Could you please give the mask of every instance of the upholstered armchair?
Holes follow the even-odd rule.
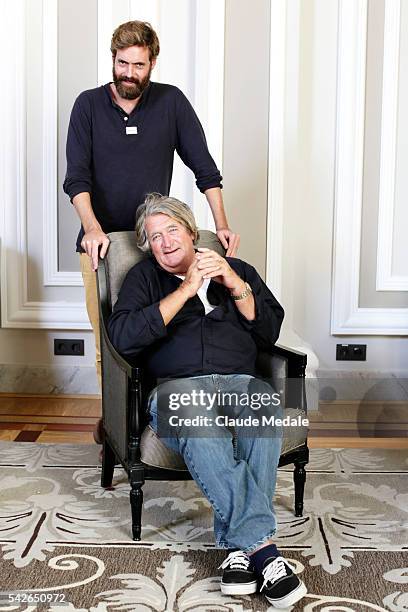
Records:
[[[146,410],[146,400],[148,393],[155,385],[155,381],[149,380],[143,368],[143,360],[138,358],[137,362],[121,356],[112,345],[107,333],[107,323],[125,276],[129,269],[145,256],[136,246],[134,232],[117,232],[109,234],[110,246],[104,260],[100,260],[97,273],[99,302],[102,364],[102,401],[104,434],[101,487],[111,487],[115,463],[121,463],[128,475],[131,488],[130,493],[133,540],[140,540],[143,497],[143,485],[146,479],[165,480],[183,480],[191,478],[181,456],[167,448],[148,425],[148,416]],[[306,405],[304,381],[307,355],[276,345],[272,354],[259,353],[257,364],[257,371],[261,377],[269,379],[276,390],[280,392],[283,399],[285,415],[296,416],[306,414]],[[284,438],[279,466],[294,464],[295,516],[302,516],[305,476],[305,466],[308,462],[307,429],[296,429],[296,433]],[[212,248],[224,256],[224,250],[214,233],[201,230],[198,246]]]

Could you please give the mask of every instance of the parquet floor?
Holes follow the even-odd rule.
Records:
[[[95,424],[101,413],[101,399],[97,396],[52,396],[0,394],[0,440],[11,441],[50,443],[59,442],[63,443],[86,444],[93,443],[93,431]],[[310,426],[309,437],[309,448],[345,447],[366,448],[395,448],[408,449],[408,402],[342,402],[320,402],[319,411],[309,413]]]

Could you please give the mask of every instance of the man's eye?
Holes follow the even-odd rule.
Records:
[[[155,235],[153,235],[151,239],[153,241],[157,241],[157,239],[161,236],[157,234]]]
[[[170,228],[169,231],[171,233],[176,233],[178,230],[178,228]]]

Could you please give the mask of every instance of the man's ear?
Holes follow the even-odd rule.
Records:
[[[153,70],[156,64],[157,58],[153,58],[151,61],[151,69]]]

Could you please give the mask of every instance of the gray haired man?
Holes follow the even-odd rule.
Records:
[[[238,259],[222,256],[210,249],[196,248],[197,228],[190,207],[175,199],[154,194],[148,197],[137,213],[136,233],[138,246],[152,255],[129,270],[109,322],[109,331],[113,344],[125,355],[143,355],[143,364],[156,379],[167,379],[150,394],[150,425],[170,448],[181,454],[194,479],[211,504],[214,512],[214,532],[218,547],[227,549],[228,555],[223,564],[222,592],[230,595],[255,593],[259,579],[261,590],[271,604],[278,608],[290,607],[306,594],[306,587],[279,553],[273,540],[276,532],[276,518],[272,503],[281,448],[281,431],[267,436],[255,418],[241,436],[234,433],[251,415],[251,409],[237,401],[225,408],[221,397],[274,397],[274,391],[268,383],[255,377],[255,361],[258,350],[271,350],[278,337],[284,313],[282,308],[252,266]],[[176,400],[186,406],[189,418],[182,418],[180,413],[169,416],[169,397],[172,401],[170,410],[174,409]],[[208,416],[208,408],[195,401],[199,398],[217,398],[211,403],[212,417]],[[279,416],[281,407],[276,405],[274,415]],[[199,429],[194,426],[194,413]]]

